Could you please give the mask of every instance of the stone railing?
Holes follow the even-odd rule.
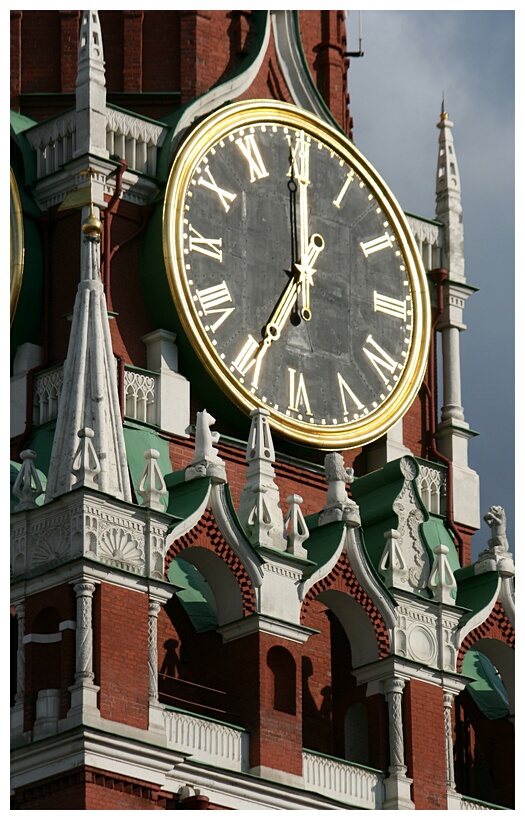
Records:
[[[407,215],[407,220],[416,241],[425,269],[429,271],[441,266],[441,231],[439,223],[422,219],[412,215]]]
[[[382,773],[347,762],[309,752],[303,750],[303,767],[304,787],[309,790],[357,808],[381,810],[384,798],[383,793]]]
[[[164,719],[168,748],[187,753],[200,761],[221,766],[231,771],[241,772],[248,769],[248,737],[247,733],[235,727],[181,712],[164,710]]]
[[[125,404],[125,416],[141,422],[152,424],[158,423],[157,414],[157,406],[156,399],[159,376],[154,373],[132,369],[126,369],[124,378]]]
[[[416,482],[424,505],[429,512],[441,515],[446,515],[446,467],[441,468],[435,465],[431,465],[426,462],[418,460],[420,472]]]
[[[134,420],[151,424],[157,424],[157,397],[159,374],[136,369],[126,369],[124,376],[125,416]],[[58,404],[63,382],[63,367],[58,367],[35,375],[33,394],[33,423],[37,426],[56,419],[58,411]]]
[[[471,798],[465,797],[461,797],[461,810],[509,810],[504,807],[493,805],[488,804]]]
[[[116,155],[127,162],[129,169],[152,176],[156,176],[157,152],[163,142],[167,131],[161,124],[134,116],[122,111],[107,107],[106,112],[106,147],[110,156]],[[76,112],[69,112],[30,129],[25,133],[32,148],[35,152],[37,161],[37,179],[41,179],[61,169],[63,165],[72,160],[76,150]]]
[[[40,425],[52,420],[57,417],[59,397],[62,389],[63,379],[63,367],[61,367],[39,373],[35,378],[33,393],[33,424]]]

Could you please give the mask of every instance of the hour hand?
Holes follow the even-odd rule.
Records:
[[[312,315],[310,305],[310,289],[313,285],[313,276],[316,271],[314,265],[319,255],[325,246],[324,238],[319,234],[313,234],[310,238],[307,248],[296,268],[299,274],[298,283],[298,292],[301,296],[301,303],[300,316],[305,321],[310,321]]]

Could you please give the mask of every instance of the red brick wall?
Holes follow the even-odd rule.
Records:
[[[408,769],[406,774],[414,780],[413,787],[413,799],[416,810],[446,810],[447,806],[443,692],[442,688],[411,679],[407,684],[403,696],[403,709],[405,756]]]
[[[99,686],[99,709],[102,717],[144,729],[148,728],[148,596],[102,582],[96,589],[93,602],[95,684]]]
[[[74,684],[75,662],[75,630],[68,629],[61,632],[61,640],[53,643],[29,643],[25,645],[25,686],[26,690],[25,709],[25,730],[32,728],[36,714],[36,703],[38,691],[49,688],[61,689],[60,718],[65,717],[70,705],[69,687]],[[70,584],[65,584],[28,596],[25,603],[25,634],[56,634],[60,623],[67,620],[76,621],[76,611],[75,594]]]

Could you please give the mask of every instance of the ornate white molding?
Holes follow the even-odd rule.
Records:
[[[381,773],[360,767],[354,764],[303,751],[303,774],[305,787],[319,794],[327,796],[356,808],[381,810],[384,797]]]
[[[172,711],[164,710],[164,720],[168,748],[190,755],[200,761],[217,765],[230,771],[240,772],[247,769],[248,735],[239,729],[195,716]]]
[[[31,511],[12,515],[11,563],[13,580],[26,576],[36,570],[40,572],[58,567],[75,559],[83,557],[141,576],[164,581],[165,538],[170,519],[161,513],[112,500],[87,489],[81,489]]]

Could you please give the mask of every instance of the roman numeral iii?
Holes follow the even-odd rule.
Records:
[[[394,299],[394,298],[381,294],[374,290],[373,297],[374,311],[383,313],[406,321],[407,313],[407,306],[406,301]]]

